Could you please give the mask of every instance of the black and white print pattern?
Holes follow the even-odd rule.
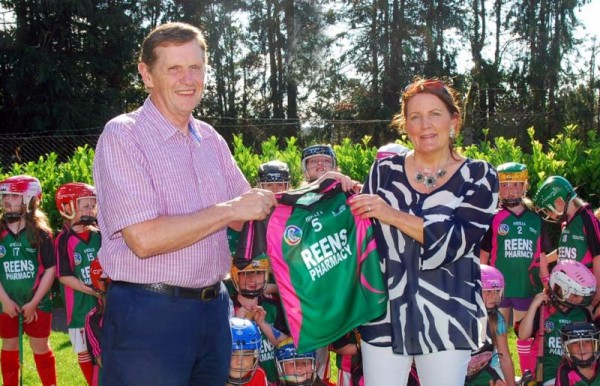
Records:
[[[388,311],[382,319],[371,322],[361,328],[362,340],[377,346],[391,346],[395,353],[406,355],[416,355],[456,349],[473,350],[480,346],[485,338],[486,314],[482,298],[479,263],[479,245],[491,222],[498,200],[498,182],[495,170],[487,162],[467,159],[447,182],[428,194],[419,193],[412,188],[404,171],[405,156],[393,156],[375,162],[362,192],[379,195],[393,207],[424,219],[424,245],[420,244],[394,227],[375,221],[375,234],[389,291]]]

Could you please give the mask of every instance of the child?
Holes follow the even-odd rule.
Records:
[[[596,278],[596,282],[600,284],[600,223],[595,217],[589,204],[578,197],[569,181],[559,176],[552,176],[545,180],[536,193],[534,201],[539,211],[547,221],[561,223],[561,232],[558,244],[558,261],[573,259],[581,262],[593,272]],[[592,303],[593,307],[599,304],[600,298],[600,291],[597,291]]]
[[[291,338],[288,338],[279,344],[275,353],[277,369],[279,376],[280,382],[277,386],[328,386],[317,376],[317,356],[315,351],[310,351],[303,354],[298,354]]]
[[[275,300],[264,296],[264,290],[267,285],[270,267],[268,259],[264,255],[251,261],[248,265],[241,269],[232,263],[231,278],[236,291],[232,298],[234,309],[234,316],[255,321],[262,333],[263,340],[259,358],[261,366],[264,370],[270,383],[276,383],[278,378],[275,362],[275,348],[279,342],[287,337],[288,330],[281,304]]]
[[[302,166],[306,181],[309,183],[313,182],[323,175],[328,172],[337,170],[337,159],[334,151],[330,145],[314,145],[303,149],[301,158]]]
[[[0,359],[4,386],[15,386],[19,384],[19,359],[20,323],[24,332],[28,335],[36,366],[42,385],[46,386],[57,385],[55,356],[47,341],[50,335],[52,318],[49,292],[55,277],[55,258],[51,232],[46,216],[39,208],[42,195],[41,185],[38,179],[27,175],[18,175],[0,182],[0,197],[2,201],[2,215],[0,219],[0,256],[2,260],[0,267],[0,300],[2,304],[2,312],[0,316],[0,336],[2,340],[2,349]]]
[[[262,164],[259,167],[258,174],[259,188],[269,190],[276,194],[290,189],[290,173],[288,164],[277,160],[273,160]]]
[[[248,320],[234,317],[230,319],[230,323],[232,338],[232,353],[231,362],[227,385],[267,386],[267,379],[264,370],[258,366],[261,343],[261,333],[255,324]]]
[[[513,312],[513,324],[521,320],[527,311],[535,294],[542,289],[541,283],[548,284],[549,274],[545,253],[551,250],[549,239],[546,234],[544,222],[534,211],[529,210],[525,204],[528,181],[528,174],[527,167],[523,164],[510,162],[502,164],[497,167],[499,182],[499,196],[500,206],[493,218],[492,223],[481,244],[480,258],[482,264],[488,264],[496,268],[504,275],[510,275],[511,280],[507,281],[504,291],[504,298],[500,304],[500,311],[505,321],[510,320],[510,313]],[[522,374],[527,370],[534,371],[536,358],[536,352],[530,340],[517,340],[517,347]],[[536,274],[540,278],[534,278],[540,285],[538,289],[534,286],[530,277],[530,269],[534,266],[538,267]]]
[[[514,369],[508,345],[506,320],[504,318],[502,313],[498,312],[498,307],[502,300],[505,283],[504,277],[500,271],[494,267],[485,264],[481,264],[481,275],[483,300],[488,313],[488,336],[491,340],[493,347],[493,355],[490,364],[492,371],[488,372],[481,372],[477,376],[470,380],[469,385],[487,385],[489,380],[494,378],[487,375],[491,372],[495,372],[501,374],[501,378],[504,379],[507,386],[515,386],[515,376]]]
[[[564,356],[560,364],[556,380],[556,386],[585,386],[600,385],[600,378],[598,375],[598,365],[597,361],[600,354],[600,331],[591,323],[576,322],[562,328],[561,333],[561,338]]]
[[[586,308],[590,303],[596,291],[596,281],[594,275],[582,264],[574,260],[559,261],[552,271],[550,278],[550,293],[542,292],[536,295],[528,311],[517,327],[517,334],[520,339],[527,339],[531,337],[536,337],[536,343],[542,346],[538,354],[542,362],[543,373],[535,375],[539,383],[542,379],[545,386],[554,386],[559,363],[563,354],[560,337],[560,332],[563,327],[577,321],[591,321],[590,311]],[[544,317],[539,317],[541,312]]]
[[[88,385],[92,385],[94,372],[92,359],[87,349],[86,337],[84,328],[86,316],[97,304],[96,292],[92,287],[90,275],[90,264],[96,258],[101,242],[100,232],[96,226],[96,192],[93,186],[82,183],[75,182],[65,184],[59,187],[56,193],[56,205],[59,212],[70,224],[70,228],[62,229],[65,234],[57,237],[56,249],[59,281],[64,286],[65,302],[65,309],[67,313],[67,323],[70,338],[74,351],[77,355],[79,365]]]

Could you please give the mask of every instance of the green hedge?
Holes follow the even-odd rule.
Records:
[[[531,152],[526,152],[517,145],[515,140],[498,137],[492,140],[485,139],[481,144],[462,147],[458,144],[458,150],[467,157],[487,160],[495,166],[505,162],[521,162],[528,166],[530,181],[530,198],[534,194],[540,183],[550,175],[562,175],[577,187],[578,194],[598,208],[600,201],[596,192],[600,192],[600,139],[595,131],[588,132],[585,140],[574,138],[575,126],[568,126],[545,146],[534,139],[534,129],[528,129]],[[61,219],[54,202],[54,195],[57,187],[64,183],[75,181],[93,184],[92,169],[94,150],[86,146],[77,149],[68,161],[59,163],[54,152],[36,161],[23,164],[14,164],[9,171],[0,171],[0,178],[18,174],[30,174],[40,179],[43,189],[42,209],[48,214],[53,228],[58,230],[61,226]],[[235,136],[233,146],[234,156],[240,168],[251,184],[256,185],[258,165],[277,158],[290,166],[293,186],[298,186],[303,178],[301,168],[301,148],[296,137],[287,138],[285,147],[279,147],[277,138],[273,137],[262,143],[260,153],[254,152],[251,147],[245,146],[242,136]],[[352,143],[348,138],[333,146],[338,158],[340,170],[354,179],[364,181],[375,158],[377,147],[371,143],[371,138],[367,136],[359,143]],[[400,142],[409,147],[411,146],[403,137]]]

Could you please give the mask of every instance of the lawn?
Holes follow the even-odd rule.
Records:
[[[72,348],[68,334],[62,331],[53,330],[50,337],[50,344],[55,354],[57,371],[57,384],[67,386],[88,386],[81,372],[77,361],[77,357]],[[41,385],[27,337],[25,336],[23,342],[24,349],[23,362],[23,384],[28,386]],[[56,322],[53,328],[57,328],[64,330],[63,326],[56,326]],[[53,310],[64,313],[64,309]]]

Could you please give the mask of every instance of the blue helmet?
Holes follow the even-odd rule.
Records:
[[[230,324],[232,339],[232,353],[228,382],[235,385],[243,385],[251,380],[258,365],[259,354],[262,340],[260,331],[254,322],[240,318],[234,317],[230,319]]]
[[[279,377],[283,385],[298,386],[311,386],[315,381],[317,376],[316,369],[316,353],[314,350],[301,354],[298,353],[294,344],[291,338],[287,338],[278,345],[275,352],[276,364]]]
[[[307,171],[307,160],[315,156],[327,156],[331,158],[332,166],[332,170],[335,170],[337,166],[337,158],[332,146],[321,144],[310,146],[302,150],[301,162],[302,164],[302,170],[306,175]]]

